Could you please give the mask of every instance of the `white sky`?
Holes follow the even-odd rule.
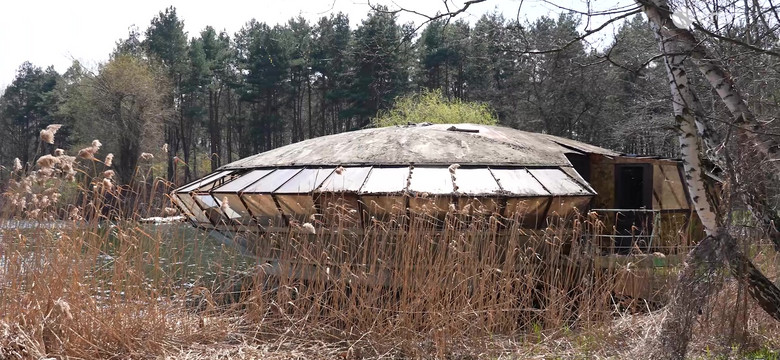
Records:
[[[248,1],[230,0],[214,1],[192,0],[142,0],[124,1],[102,0],[0,0],[0,92],[13,81],[17,70],[25,60],[43,68],[52,65],[62,74],[76,58],[85,66],[93,68],[100,62],[106,61],[117,40],[126,37],[131,26],[136,25],[141,32],[145,31],[153,17],[170,5],[174,6],[190,37],[196,36],[205,26],[210,25],[219,30],[226,30],[231,36],[252,18],[271,24],[282,23],[299,14],[312,21],[331,12],[341,11],[349,15],[354,27],[370,11],[366,0],[260,0]],[[498,10],[507,18],[516,18],[520,0],[489,0],[484,3],[475,4],[459,17],[473,23],[484,13]],[[372,4],[387,4],[392,8],[394,3],[429,15],[444,10],[443,0],[372,0]],[[540,0],[527,0],[523,2],[521,18],[535,18],[558,10]],[[401,14],[401,22],[421,23],[424,19],[411,14]],[[584,0],[560,1],[568,6],[581,8]],[[464,0],[448,0],[452,6],[460,6]],[[600,0],[614,5],[617,0]]]

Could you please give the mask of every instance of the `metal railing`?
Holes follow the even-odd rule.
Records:
[[[590,209],[600,217],[605,216],[605,225],[612,225],[614,231],[610,234],[583,234],[593,241],[597,241],[600,245],[606,243],[611,244],[608,248],[611,253],[630,253],[636,249],[642,252],[647,252],[652,249],[654,240],[657,240],[660,232],[660,210],[646,209]],[[624,219],[620,218],[623,215]]]

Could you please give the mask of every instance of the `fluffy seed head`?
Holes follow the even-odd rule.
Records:
[[[314,226],[310,223],[306,222],[300,227],[302,228],[304,232],[311,234],[316,234],[316,230]]]
[[[21,171],[23,168],[21,162],[19,158],[15,158],[14,161],[13,169],[16,173],[16,171]]]
[[[94,153],[95,155],[96,149],[97,148],[91,147],[81,149],[78,153],[78,156],[84,159],[91,160],[95,160]]]
[[[153,154],[144,152],[145,153],[141,153],[140,157],[142,160],[149,161],[153,159],[154,158]]]
[[[37,160],[37,164],[40,168],[45,169],[51,169],[55,164],[59,164],[60,161],[59,158],[51,155],[45,155],[41,157]]]
[[[230,208],[229,204],[229,200],[227,197],[223,197],[222,200],[221,206],[220,207],[223,212],[227,212]]]
[[[106,157],[104,163],[106,167],[111,167],[112,165],[113,160],[114,156],[113,153],[109,153]]]
[[[51,144],[54,144],[54,137],[56,133],[62,126],[61,124],[50,124],[44,129],[40,131],[40,138],[43,142]]]
[[[50,131],[45,129],[40,131],[40,137],[41,141],[46,143],[53,144],[54,142],[54,134]]]
[[[65,153],[63,149],[58,148],[54,151],[54,155],[58,157],[64,155],[64,153]]]

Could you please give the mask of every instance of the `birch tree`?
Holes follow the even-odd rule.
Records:
[[[756,268],[748,258],[737,249],[735,240],[729,233],[723,212],[719,208],[717,198],[713,192],[703,164],[708,161],[706,148],[712,142],[697,99],[688,78],[685,61],[689,58],[717,93],[734,118],[734,125],[742,143],[748,144],[771,166],[778,166],[776,159],[778,146],[773,138],[763,138],[759,135],[762,125],[758,123],[726,70],[688,30],[679,28],[673,23],[669,7],[665,0],[640,1],[658,40],[660,49],[663,54],[671,91],[687,185],[697,213],[704,226],[707,237],[692,250],[681,273],[669,307],[670,316],[665,320],[655,356],[659,358],[681,359],[685,356],[696,311],[706,300],[713,288],[712,283],[717,277],[717,269],[723,260],[727,262],[732,274],[741,282],[745,283],[751,295],[766,312],[780,321],[780,290]]]
[[[672,20],[672,12],[666,0],[634,0],[650,21],[651,28],[658,42],[669,83],[687,186],[696,212],[704,227],[706,235],[689,253],[667,308],[668,312],[652,358],[683,359],[686,353],[696,315],[702,305],[706,303],[719,277],[719,269],[725,260],[732,275],[747,288],[754,300],[773,318],[780,321],[780,290],[736,247],[736,240],[729,231],[730,218],[719,202],[720,196],[709,172],[718,168],[727,170],[733,188],[737,169],[721,162],[708,122],[690,79],[695,72],[688,73],[688,66],[698,70],[732,116],[730,126],[737,134],[740,146],[750,149],[764,166],[770,168],[774,179],[780,178],[780,140],[766,133],[765,124],[758,121],[726,68],[689,29],[676,26]],[[776,236],[778,223],[772,221],[776,215],[762,203],[753,201],[757,197],[745,196],[745,201],[756,217],[768,222],[772,236]],[[530,54],[562,51],[577,41],[605,27],[616,18],[612,17],[601,25],[585,32],[564,45],[554,49],[526,51]],[[604,12],[599,15],[629,14],[634,10],[630,6]],[[457,15],[458,10],[427,17],[432,21]],[[582,14],[590,20],[594,13],[590,7]],[[720,40],[738,42],[732,39],[708,32]],[[749,44],[742,44],[751,50],[769,53]],[[571,12],[563,5],[549,2]],[[476,2],[465,2],[464,7],[472,5]],[[699,25],[698,30],[708,33]]]

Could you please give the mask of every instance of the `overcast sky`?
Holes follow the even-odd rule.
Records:
[[[142,0],[122,1],[100,0],[0,0],[0,92],[13,81],[17,70],[25,60],[43,68],[53,65],[60,74],[67,69],[75,58],[91,69],[106,60],[118,39],[126,37],[131,26],[136,25],[143,33],[153,17],[168,6],[174,6],[190,37],[196,36],[205,26],[210,25],[219,30],[226,30],[231,36],[252,18],[271,24],[282,23],[300,14],[311,21],[333,12],[341,11],[348,14],[353,25],[357,25],[366,15],[369,10],[366,0],[257,0],[249,1],[229,0],[213,1],[191,0]],[[473,23],[484,13],[496,10],[508,18],[516,18],[520,0],[490,0],[472,6],[461,18]],[[382,3],[392,7],[399,5],[428,14],[433,14],[444,9],[442,0],[372,0],[372,4]],[[559,10],[540,0],[525,0],[522,6],[521,19],[532,19]],[[400,21],[420,23],[425,19],[411,14],[403,14]],[[566,0],[566,6],[579,7],[585,0]],[[448,0],[452,6],[459,6],[464,0]],[[601,0],[608,4],[618,0]]]

